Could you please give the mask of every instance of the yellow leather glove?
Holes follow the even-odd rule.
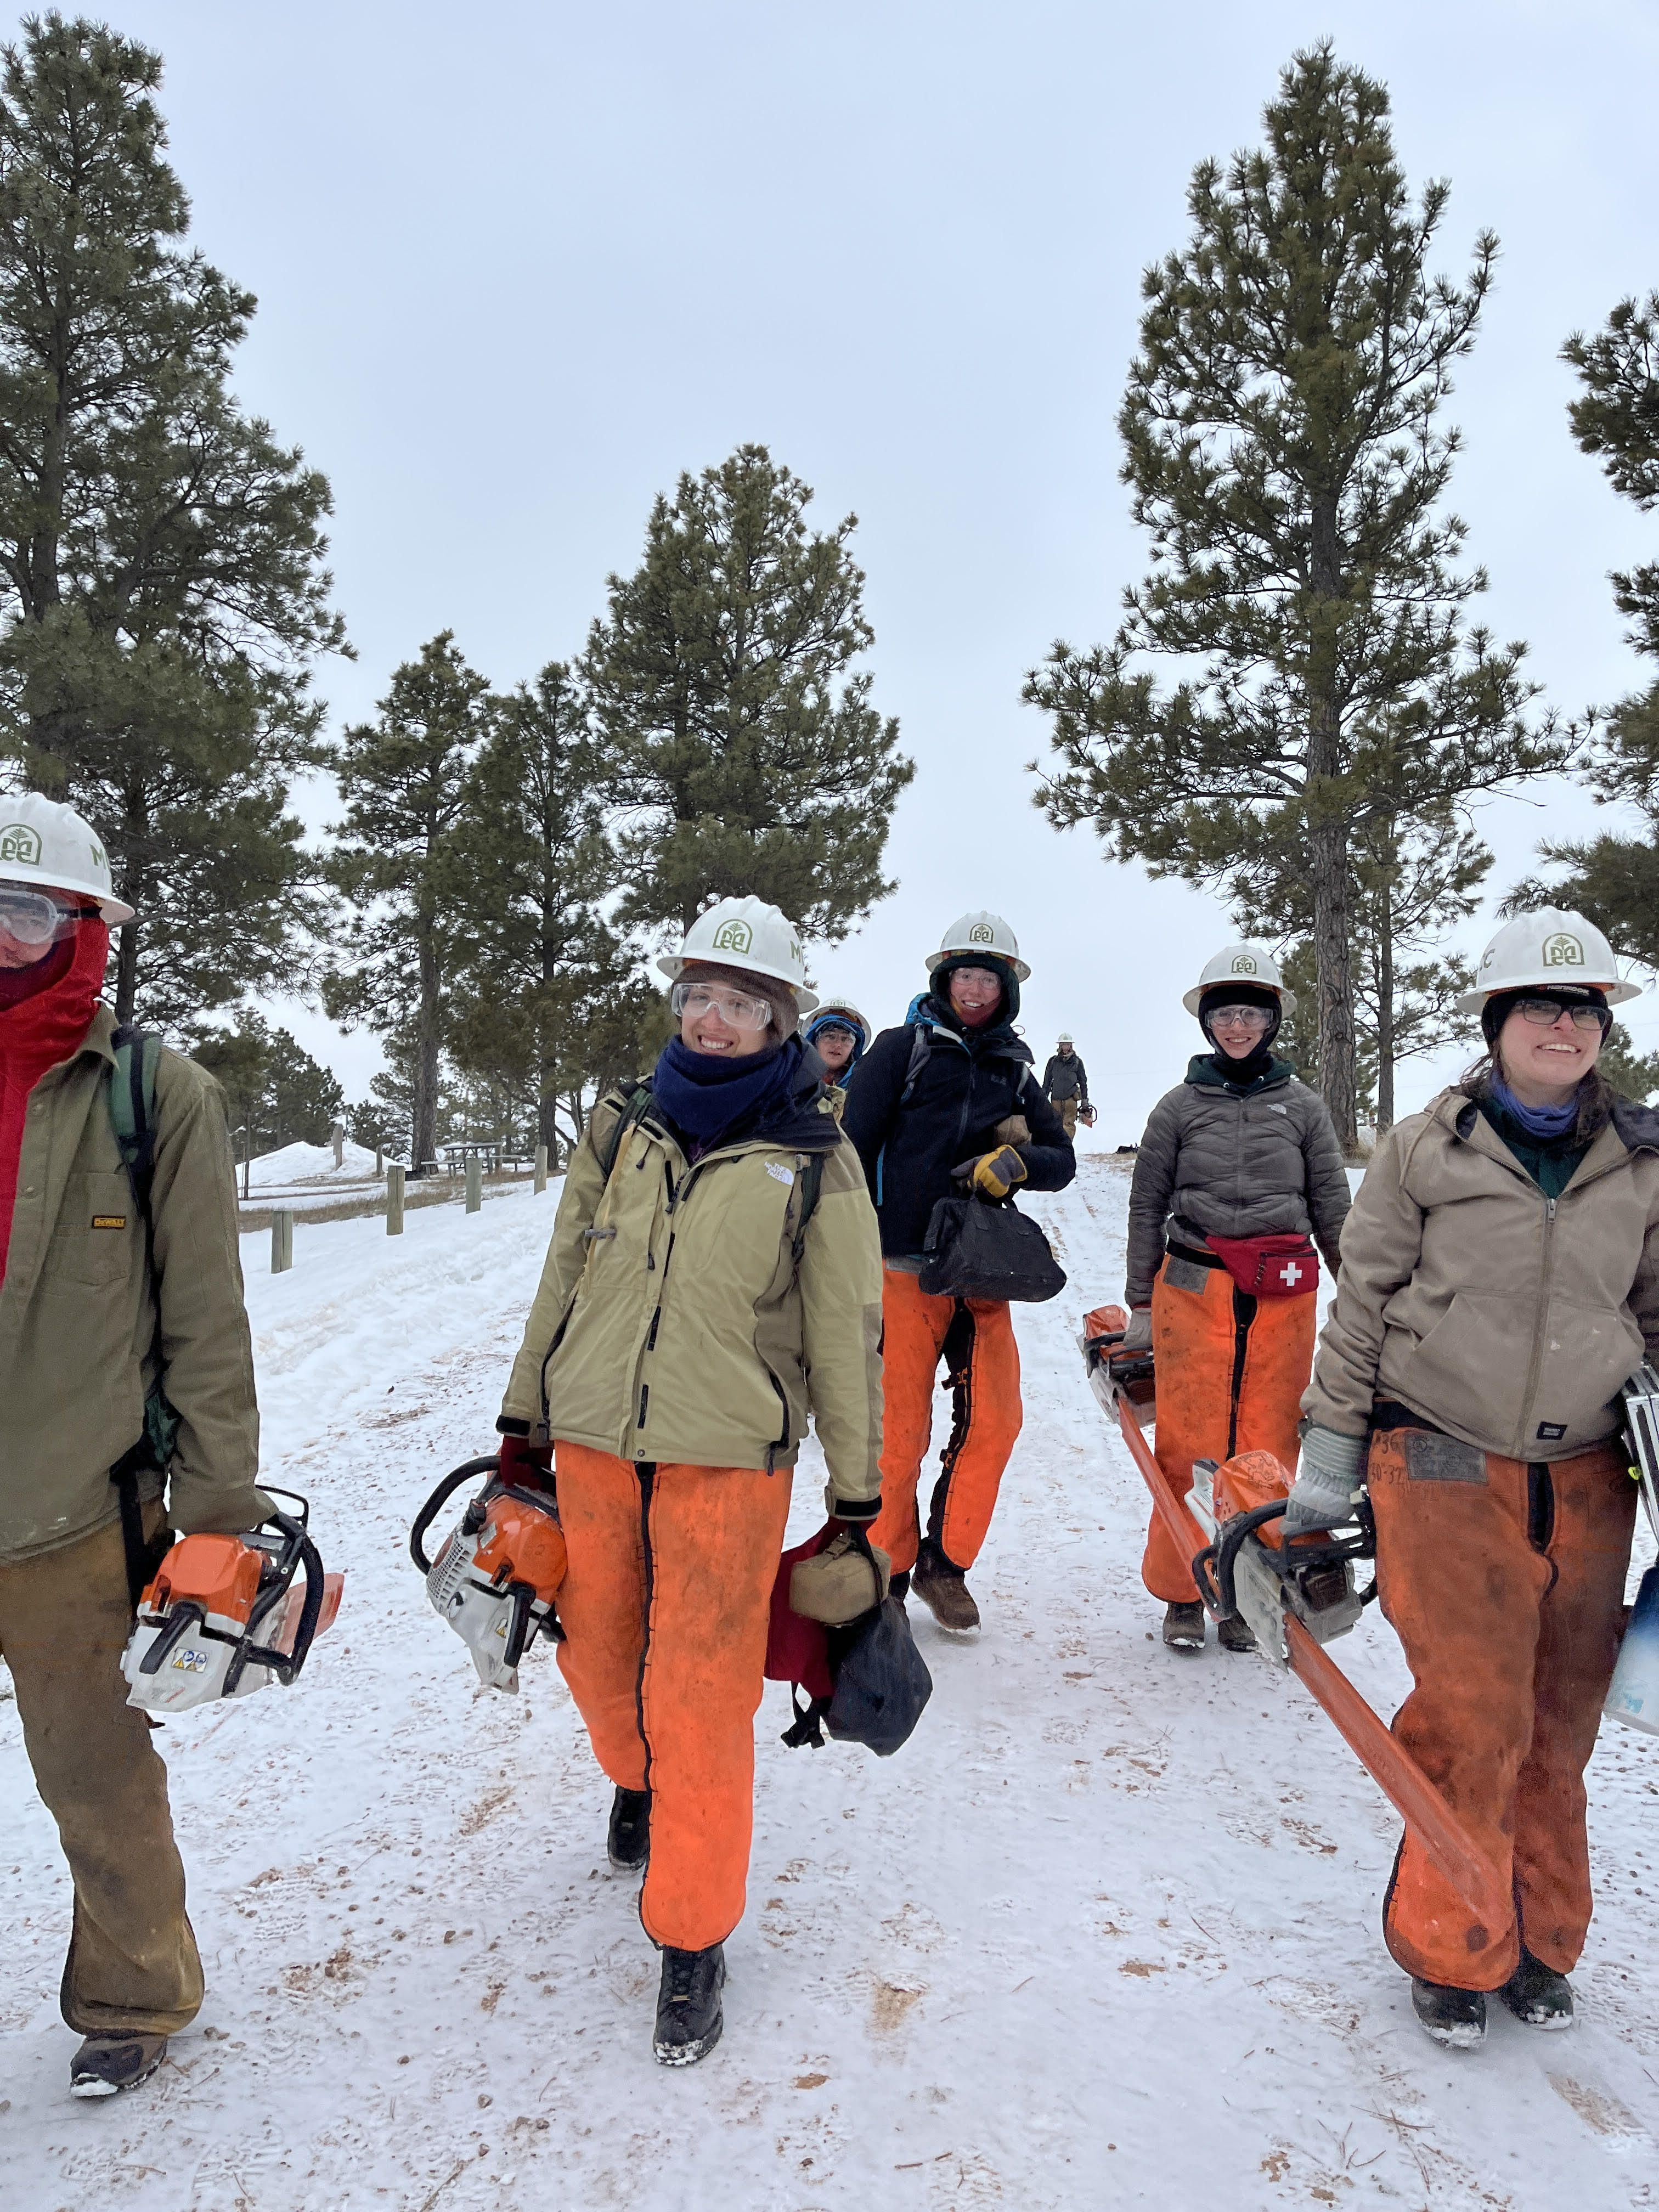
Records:
[[[981,1195],[998,1201],[1006,1198],[1012,1188],[1026,1179],[1027,1168],[1019,1153],[1006,1145],[996,1152],[981,1157],[974,1164],[971,1177],[973,1188]]]

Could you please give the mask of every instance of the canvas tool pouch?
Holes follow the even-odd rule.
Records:
[[[1304,1234],[1279,1234],[1246,1238],[1226,1238],[1211,1233],[1206,1241],[1241,1291],[1260,1298],[1303,1297],[1316,1291],[1319,1279],[1319,1259],[1312,1241]]]
[[[870,1612],[886,1597],[890,1575],[890,1554],[843,1528],[836,1533],[823,1550],[793,1565],[789,1576],[788,1602],[793,1613],[829,1626],[844,1626]]]

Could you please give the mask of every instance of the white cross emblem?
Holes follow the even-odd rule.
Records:
[[[1302,1272],[1297,1263],[1293,1261],[1286,1265],[1282,1271],[1282,1279],[1287,1285],[1293,1286],[1300,1279]]]

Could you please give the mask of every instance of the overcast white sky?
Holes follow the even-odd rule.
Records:
[[[1458,274],[1481,226],[1503,240],[1498,285],[1450,409],[1468,441],[1454,499],[1492,583],[1482,615],[1500,636],[1530,640],[1534,672],[1565,710],[1615,697],[1641,680],[1604,580],[1607,568],[1659,550],[1659,523],[1620,502],[1567,435],[1561,338],[1659,279],[1658,6],[1602,4],[1144,5],[753,0],[367,4],[367,0],[228,8],[220,0],[119,1],[109,19],[163,52],[173,158],[194,204],[197,242],[261,300],[239,388],[332,480],[337,597],[361,659],[320,672],[338,719],[367,714],[394,665],[441,627],[498,686],[579,649],[610,571],[635,565],[652,495],[753,438],[814,485],[822,527],[854,510],[876,642],[876,696],[920,765],[889,850],[900,889],[816,974],[883,1019],[898,1019],[943,926],[967,906],[1000,908],[1033,964],[1025,1025],[1040,1060],[1061,1026],[1077,1034],[1110,1145],[1130,1139],[1200,1041],[1179,996],[1229,930],[1218,902],[1103,861],[1086,832],[1058,836],[1032,808],[1024,764],[1047,741],[1019,684],[1056,634],[1082,644],[1108,635],[1146,549],[1129,521],[1113,421],[1135,337],[1139,269],[1186,235],[1184,189],[1194,162],[1255,141],[1281,63],[1321,33],[1390,86],[1407,174],[1454,182],[1441,264]],[[1584,795],[1553,786],[1486,812],[1499,890],[1525,869],[1537,836],[1590,822]],[[301,1012],[293,1024],[362,1096],[378,1054]],[[1430,1095],[1446,1069],[1402,1068],[1402,1111]],[[1650,996],[1626,1017],[1646,1048],[1659,1042],[1659,1007]]]

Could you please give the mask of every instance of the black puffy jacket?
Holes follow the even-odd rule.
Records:
[[[915,1022],[879,1033],[848,1086],[842,1129],[860,1153],[878,1218],[883,1253],[889,1258],[919,1257],[936,1200],[962,1194],[951,1169],[998,1147],[997,1126],[1014,1113],[1025,1117],[1032,1139],[1018,1148],[1028,1170],[1025,1188],[1041,1191],[1062,1189],[1076,1174],[1075,1154],[1053,1106],[1041,1093],[1029,1049],[1005,1021],[980,1032],[964,1031],[931,995],[919,1003]],[[926,1033],[927,1055],[911,1076],[919,1030]]]

